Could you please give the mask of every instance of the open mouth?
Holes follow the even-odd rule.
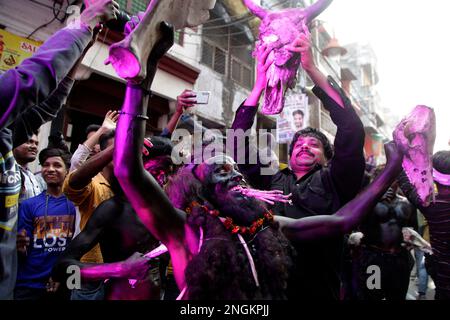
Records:
[[[241,192],[243,188],[244,187],[240,185],[236,185],[236,186],[230,188],[229,191],[232,192]]]
[[[238,183],[239,184],[234,184],[230,187],[228,188],[229,192],[238,193],[243,193],[243,190],[248,189],[248,187],[245,182],[244,180],[243,180]]]

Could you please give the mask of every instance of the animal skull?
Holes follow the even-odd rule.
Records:
[[[253,14],[261,19],[259,40],[256,44],[254,55],[261,57],[263,50],[262,48],[264,44],[273,49],[268,58],[272,63],[267,72],[267,77],[268,81],[265,92],[264,101],[262,108],[262,113],[269,115],[279,114],[283,110],[285,93],[288,88],[294,88],[296,81],[296,74],[300,64],[300,55],[288,51],[285,46],[292,43],[303,31],[302,23],[308,24],[331,4],[332,0],[320,0],[307,8],[301,8],[287,9],[275,12],[268,11],[257,5],[251,0],[243,0],[243,2]]]
[[[428,206],[434,199],[434,194],[432,170],[432,157],[436,134],[436,120],[434,110],[426,106],[419,105],[413,110],[411,114],[401,121],[394,131],[394,139],[397,145],[404,152],[403,167],[409,180],[414,187],[421,202],[424,207]]]
[[[143,17],[136,28],[123,40],[111,46],[109,50],[109,57],[107,61],[111,63],[118,75],[123,78],[138,81],[145,80],[147,60],[154,46],[161,39],[161,34],[159,29],[160,23],[164,21],[173,25],[175,31],[187,27],[194,27],[203,23],[209,19],[209,10],[213,8],[216,0],[151,0]]]

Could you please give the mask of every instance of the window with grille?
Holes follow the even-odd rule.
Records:
[[[225,75],[227,70],[227,54],[225,50],[218,47],[211,43],[204,40],[202,44],[202,55],[201,62],[209,67],[215,71],[221,74]]]
[[[119,5],[121,10],[125,11],[130,14],[134,15],[138,13],[139,12],[144,12],[149,4],[150,0],[115,0],[117,1]]]
[[[128,13],[127,8],[127,4],[128,0],[117,0],[115,1],[119,4],[120,10],[125,11],[127,11]]]
[[[214,53],[214,65],[213,69],[217,72],[221,74],[226,74],[226,52],[223,50],[217,47],[216,46]]]
[[[131,3],[131,13],[134,14],[141,11],[145,11],[149,3],[149,0],[132,0]]]
[[[372,82],[373,77],[372,72],[373,72],[372,67],[370,64],[364,64],[366,65],[362,65],[362,76],[363,74],[362,81],[363,83],[361,84],[365,87],[368,87],[373,85],[373,80]]]
[[[221,48],[215,44],[211,41],[206,41],[204,38],[202,45],[202,53],[201,62],[220,74],[225,75],[227,74],[228,66],[231,62],[231,72],[230,76],[232,80],[233,80],[242,86],[250,89],[253,84],[253,76],[252,67],[234,56],[231,56],[231,61],[228,61],[229,57],[227,51]]]
[[[234,57],[232,57],[231,75],[232,79],[241,85],[247,88],[251,88],[253,84],[252,70],[251,67],[238,60]]]
[[[231,76],[234,81],[239,82],[241,81],[241,63],[235,59],[232,59]]]
[[[206,65],[212,69],[213,67],[213,59],[214,47],[207,42],[204,41],[202,45],[202,55],[201,62]]]
[[[174,43],[179,44],[177,45],[183,46],[184,44],[184,30],[179,30],[181,31],[176,31],[174,35]]]

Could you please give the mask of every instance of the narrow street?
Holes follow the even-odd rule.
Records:
[[[411,273],[410,279],[410,283],[406,300],[417,300],[418,292],[418,280],[416,276],[416,267],[415,265]],[[429,276],[428,287],[428,289],[426,295],[426,299],[422,299],[425,300],[434,300],[435,292],[435,287],[434,283]]]

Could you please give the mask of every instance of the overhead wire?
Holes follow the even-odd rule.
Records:
[[[239,15],[224,17],[222,17],[211,19],[202,24],[202,31],[219,29],[232,26],[246,22],[252,20],[256,18],[252,13],[246,12],[246,13]],[[235,18],[237,19],[224,24],[211,26],[207,26],[207,24],[226,19],[231,19]],[[283,0],[278,2],[277,2],[268,7],[267,10],[273,9],[274,7],[285,4],[286,3],[291,0]],[[239,34],[245,33],[248,31],[243,31],[239,33]],[[192,35],[197,35],[195,36],[199,35],[195,33],[190,33]],[[230,34],[233,35],[238,34],[238,33],[234,33],[236,34]],[[223,36],[222,32],[220,35]]]
[[[66,17],[66,11],[68,6],[70,5],[68,0],[66,0],[67,5],[66,6],[65,10],[62,10],[63,6],[63,2],[59,3],[58,1],[54,0],[53,0],[53,4],[51,7],[38,1],[34,0],[29,0],[29,1],[37,4],[43,6],[47,7],[52,9],[53,17],[51,20],[39,26],[32,31],[26,38],[26,39],[30,39],[36,32],[45,27],[46,27],[52,23],[56,20],[57,20],[62,23],[63,23]],[[65,15],[61,18],[60,19],[59,15],[62,11]]]
[[[239,35],[247,33],[249,31],[244,30],[232,33],[215,33],[205,32],[205,31],[225,28],[233,26],[239,24],[244,23],[253,19],[256,17],[250,13],[246,13],[241,15],[230,16],[227,18],[239,17],[238,19],[225,24],[218,25],[212,26],[205,26],[205,25],[213,22],[223,20],[227,17],[223,17],[207,20],[202,26],[202,34],[184,31],[185,34],[191,36],[196,36],[201,37],[205,35],[212,37],[225,37]],[[266,9],[269,10],[274,8],[274,7],[285,4],[291,0],[283,0],[273,4]]]
[[[246,12],[246,13],[238,15],[231,16],[225,17],[220,17],[208,20],[203,24],[207,24],[222,20],[224,20],[228,18],[235,18],[240,19],[244,18],[245,19],[246,17],[252,19],[256,17],[251,14],[252,13]],[[274,8],[277,6],[282,5],[286,3],[291,0],[282,0],[273,4],[267,8],[269,10]]]

